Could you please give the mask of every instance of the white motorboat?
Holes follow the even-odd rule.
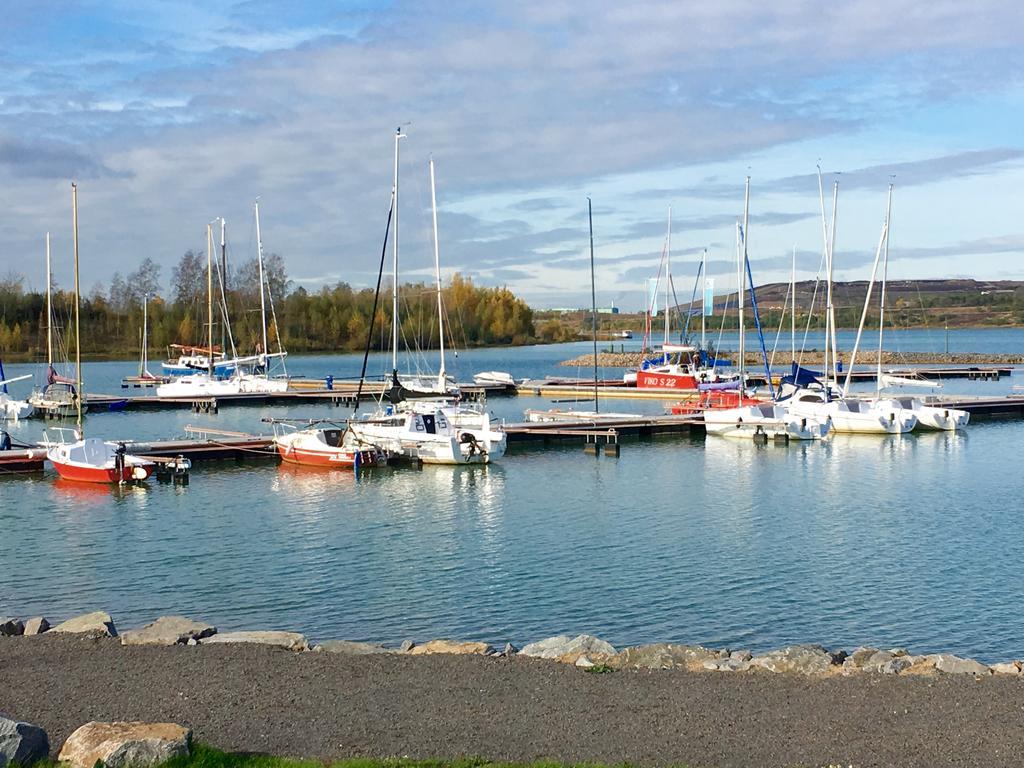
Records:
[[[31,378],[31,374],[8,379],[4,379],[2,362],[0,364],[0,419],[16,421],[30,417],[34,411],[34,407],[27,401],[13,398],[7,391],[7,384]]]
[[[911,432],[916,426],[918,419],[913,410],[904,408],[899,402],[890,398],[881,398],[870,400],[861,400],[845,397],[840,393],[827,393],[824,387],[812,386],[797,390],[782,402],[793,416],[822,420],[830,418],[833,431],[837,433],[878,434],[902,434]]]
[[[752,438],[756,434],[763,434],[770,438],[785,435],[788,439],[801,440],[815,440],[825,438],[831,431],[831,419],[792,414],[785,406],[772,402],[766,402],[760,404],[743,406],[729,409],[709,409],[702,412],[707,434],[724,437],[741,438]]]
[[[491,386],[514,387],[516,383],[511,374],[507,372],[497,371],[486,371],[475,374],[473,377],[474,383],[481,386]]]
[[[453,406],[435,401],[407,401],[399,407],[388,407],[367,419],[349,422],[349,431],[355,439],[393,453],[432,464],[486,464],[501,458],[506,451],[507,439],[505,432],[492,426],[489,413],[457,409]]]

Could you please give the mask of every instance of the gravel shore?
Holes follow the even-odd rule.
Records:
[[[847,765],[861,766],[1024,765],[1024,680],[999,678],[859,676],[819,678],[767,673],[746,674],[624,670],[609,674],[592,674],[568,665],[533,659],[468,656],[346,655],[292,652],[250,645],[184,647],[122,647],[116,638],[44,635],[36,637],[0,638],[0,711],[45,727],[55,753],[72,730],[90,720],[172,721],[192,727],[196,739],[225,750],[328,759],[358,756],[436,758],[475,756],[498,760],[546,759],[660,766],[683,763],[694,766]]]

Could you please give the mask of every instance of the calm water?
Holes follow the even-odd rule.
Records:
[[[593,632],[616,644],[669,640],[762,649],[805,640],[849,648],[864,643],[956,652],[993,660],[1023,655],[1024,538],[1019,534],[1020,460],[1024,422],[978,423],[962,434],[925,434],[899,438],[837,437],[821,444],[758,447],[746,442],[667,439],[625,443],[620,459],[586,457],[578,447],[515,450],[496,466],[350,473],[231,463],[197,468],[185,489],[156,483],[120,491],[59,483],[50,477],[0,479],[0,614],[64,616],[97,608],[108,609],[123,628],[171,611],[210,620],[222,628],[295,628],[315,639],[340,638],[393,642],[442,636],[519,643],[562,632]],[[187,422],[258,432],[263,415],[321,416],[335,412],[323,405],[291,408],[230,408],[219,413],[97,414],[86,418],[90,435],[150,438],[178,435]],[[582,345],[465,352],[454,365],[463,375],[496,367],[524,377],[560,372],[552,363],[588,349]],[[951,348],[966,351],[1021,352],[1024,332],[1001,330],[950,332]],[[297,375],[351,374],[361,361],[349,356],[293,360],[289,368]],[[129,363],[100,363],[87,366],[89,390],[114,392]],[[949,382],[945,391],[1008,395],[1014,379],[997,382]],[[491,401],[496,415],[518,420],[523,408],[549,405],[537,398]],[[929,349],[926,335],[910,331],[899,339],[904,350]],[[611,401],[607,408],[658,412],[662,404]],[[11,430],[19,440],[36,436],[38,422]]]

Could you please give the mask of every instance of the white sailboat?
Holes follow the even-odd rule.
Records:
[[[829,417],[824,418],[793,414],[783,405],[773,402],[743,404],[733,408],[710,408],[703,411],[703,417],[707,434],[721,437],[740,438],[751,438],[762,435],[772,438],[779,436],[800,440],[811,440],[824,438],[830,431]],[[739,332],[738,368],[739,372],[737,402],[744,403],[745,361],[745,330],[744,313],[747,254],[747,227],[749,219],[749,189],[750,179],[748,175],[745,186],[743,224],[737,227],[737,245],[738,277],[737,300]]]
[[[193,373],[179,377],[156,388],[156,395],[160,398],[201,398],[253,393],[275,393],[288,391],[288,379],[270,376],[269,370],[272,359],[283,359],[287,353],[282,350],[276,353],[267,353],[266,289],[263,266],[263,255],[258,202],[254,206],[256,222],[261,309],[262,346],[256,355],[217,360],[215,355],[209,354],[205,357],[208,370]],[[212,224],[207,224],[207,300],[208,350],[214,350],[213,295],[213,243]],[[234,371],[228,378],[219,378],[215,370],[223,366]]]
[[[2,380],[3,372],[2,364],[0,364],[0,419],[15,421],[29,417],[33,414],[34,408],[28,401],[15,399],[9,394],[7,385],[18,381],[30,379],[32,375],[25,375]]]
[[[145,480],[153,473],[155,466],[153,461],[129,454],[124,443],[116,443],[85,437],[82,422],[82,401],[76,399],[76,429],[59,428],[55,430],[58,439],[52,440],[48,434],[43,442],[47,450],[47,457],[62,478],[73,481],[110,484],[119,484],[132,480]],[[78,238],[77,185],[72,183],[73,236],[74,240],[74,285],[75,361],[77,390],[82,391],[82,378],[80,332],[79,243]]]
[[[429,463],[448,464],[489,463],[504,456],[508,438],[504,431],[492,425],[490,415],[484,410],[467,407],[448,396],[449,381],[445,370],[443,308],[440,286],[439,250],[433,158],[430,164],[434,233],[435,269],[441,343],[440,370],[434,381],[420,379],[415,395],[434,393],[440,397],[428,399],[407,399],[409,392],[399,377],[397,356],[399,323],[398,300],[398,194],[399,142],[404,136],[400,127],[395,133],[393,195],[395,230],[393,235],[392,336],[392,387],[388,394],[391,404],[386,406],[382,404],[370,418],[350,421],[347,439],[360,445],[372,445],[389,452]]]
[[[887,242],[892,189],[890,184],[886,213],[869,284],[862,316],[848,368],[844,387],[839,386],[836,358],[834,309],[832,303],[832,287],[836,208],[838,192],[838,181],[833,186],[833,211],[831,233],[825,223],[823,192],[819,167],[819,196],[821,200],[827,264],[827,296],[824,382],[795,389],[791,387],[785,391],[785,401],[791,413],[806,417],[830,417],[834,431],[838,433],[873,434],[902,434],[912,431],[917,424],[917,417],[912,410],[906,409],[896,400],[879,396],[873,399],[855,399],[847,395],[874,282],[883,248]],[[829,382],[829,351],[832,355],[832,383]],[[879,348],[881,354],[881,328]]]

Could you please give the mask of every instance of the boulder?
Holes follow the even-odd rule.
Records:
[[[820,645],[805,644],[791,646],[754,657],[749,663],[751,668],[757,667],[776,673],[793,673],[807,675],[822,675],[829,674],[834,671],[835,657]]]
[[[117,637],[117,631],[110,615],[101,611],[97,611],[72,618],[50,629],[53,633],[84,633],[99,634],[113,637]]]
[[[340,640],[327,640],[313,649],[317,651],[347,655],[360,655],[383,654],[393,653],[394,652],[377,644]]]
[[[861,671],[870,658],[879,652],[879,649],[872,647],[866,647],[862,646],[855,649],[852,653],[848,655],[843,664],[844,672],[854,671]]]
[[[988,667],[972,659],[965,659],[949,654],[937,654],[930,658],[933,660],[935,669],[941,672],[949,674],[962,674],[987,675],[991,673]]]
[[[36,635],[44,633],[50,629],[50,625],[47,619],[43,617],[35,617],[25,621],[24,632],[25,635]]]
[[[179,616],[163,616],[144,626],[123,632],[120,636],[121,645],[145,645],[168,646],[186,643],[190,640],[196,640],[206,638],[216,633],[216,628],[209,624],[198,622]]]
[[[191,731],[183,726],[169,723],[115,722],[90,722],[77,729],[67,740],[61,750],[58,758],[61,763],[69,763],[71,768],[93,768],[98,760],[108,768],[142,768],[163,763],[175,757],[187,757],[190,753]]]
[[[511,643],[507,642],[502,653],[505,657],[510,658],[518,654],[519,653],[519,649]]]
[[[1020,661],[1014,660],[1016,661],[998,663],[991,666],[991,670],[993,674],[1006,675],[1021,675],[1022,666]]]
[[[463,642],[444,639],[436,639],[423,644],[416,645],[407,652],[411,655],[449,654],[460,655],[490,655],[493,651],[491,646],[482,642]]]
[[[24,632],[24,625],[22,621],[16,618],[6,617],[0,617],[0,636],[21,636]]]
[[[753,657],[751,652],[746,650],[736,650],[738,651],[733,651],[729,654],[729,658],[732,659],[738,660],[743,662],[750,661]]]
[[[282,631],[238,631],[236,632],[218,633],[200,641],[201,645],[222,644],[256,644],[283,648],[294,651],[304,651],[310,649],[305,636],[299,633]]]
[[[586,654],[582,654],[577,658],[575,662],[575,666],[582,669],[589,669],[595,667],[596,665]]]
[[[625,648],[608,660],[608,665],[617,668],[670,669],[680,668],[691,669],[701,669],[705,661],[718,659],[723,655],[719,652],[700,646],[663,643],[652,644]]]
[[[908,655],[894,657],[879,666],[878,671],[884,674],[899,674],[913,666],[913,662]]]
[[[415,645],[413,641],[407,639],[402,641],[399,650],[404,653],[410,651]]]
[[[608,643],[593,636],[582,634],[575,637],[570,637],[566,635],[557,636],[526,645],[519,653],[523,656],[558,660],[567,663],[574,663],[582,655],[609,657],[615,654],[615,648]]]
[[[29,766],[47,760],[49,752],[49,742],[46,732],[38,726],[13,720],[0,715],[0,768],[13,763],[24,766]]]
[[[703,662],[701,666],[704,670],[721,671],[745,671],[750,668],[750,660],[730,657],[717,659],[710,659]]]

